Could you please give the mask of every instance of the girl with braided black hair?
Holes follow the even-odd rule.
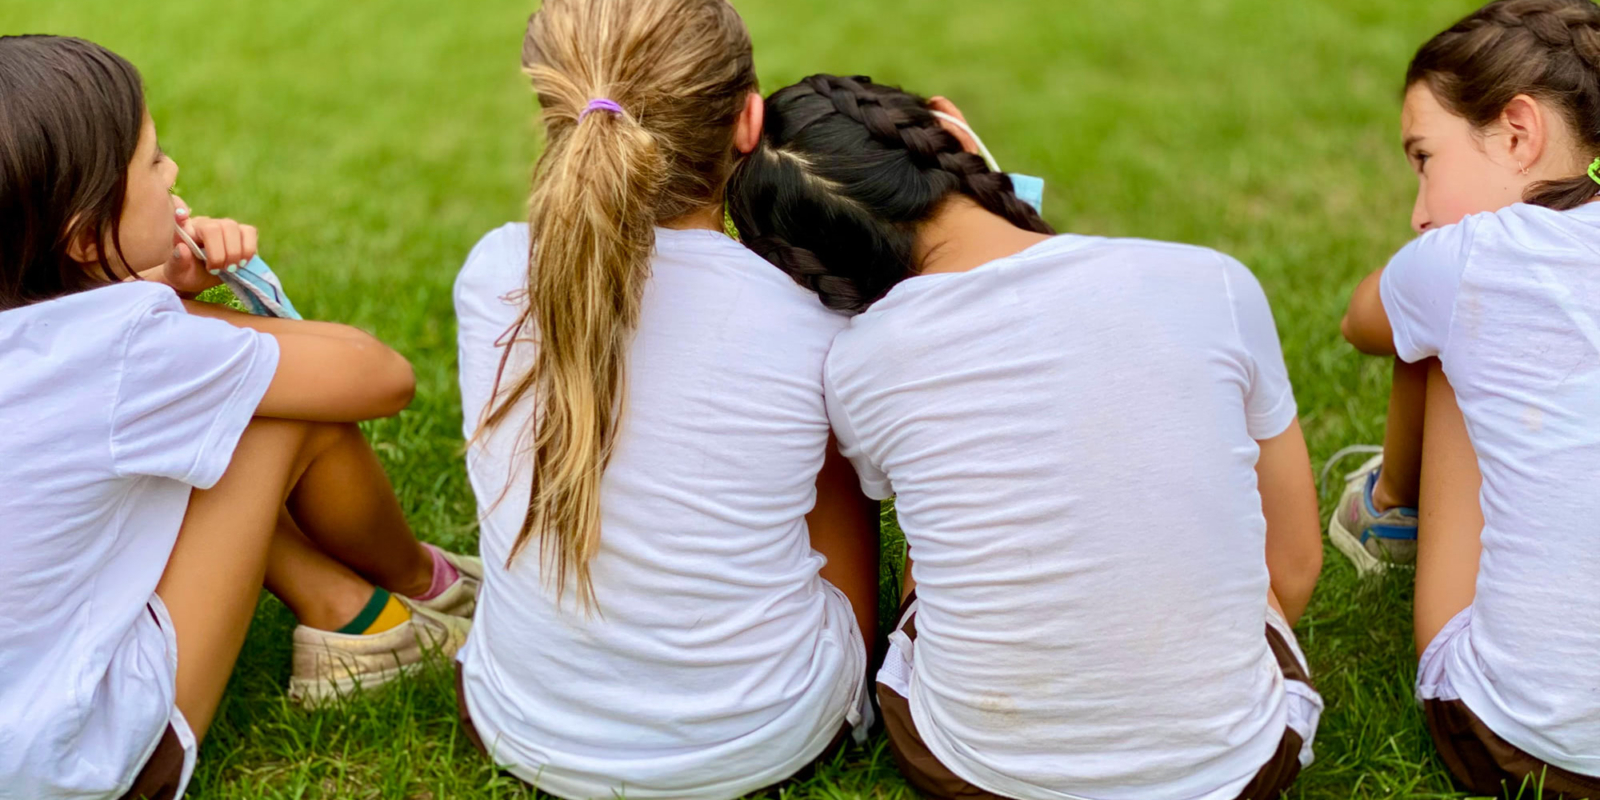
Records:
[[[1475,794],[1516,794],[1522,782],[1570,797],[1600,797],[1600,594],[1593,589],[1600,566],[1600,495],[1592,485],[1600,463],[1600,203],[1600,7],[1590,0],[1502,0],[1488,4],[1422,45],[1408,70],[1402,120],[1404,151],[1419,181],[1411,223],[1419,237],[1356,288],[1342,330],[1357,349],[1396,360],[1383,453],[1353,473],[1330,523],[1329,538],[1364,572],[1415,561],[1414,635],[1419,659],[1417,693],[1444,764]]]
[[[818,294],[825,305],[856,314],[834,342],[823,371],[830,423],[871,497],[895,496],[910,556],[903,609],[876,686],[896,760],[914,787],[935,798],[1276,798],[1307,761],[1321,705],[1289,626],[1304,611],[1321,565],[1321,541],[1310,466],[1271,312],[1255,278],[1238,262],[1208,249],[1151,242],[1058,235],[984,159],[958,108],[861,78],[815,75],[770,96],[760,145],[734,174],[729,209],[747,245]]]

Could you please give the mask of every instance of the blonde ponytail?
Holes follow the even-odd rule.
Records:
[[[539,537],[541,564],[558,597],[575,585],[583,608],[596,606],[590,570],[601,536],[600,483],[615,444],[625,399],[626,358],[637,323],[657,226],[718,203],[732,167],[732,128],[748,94],[756,88],[748,34],[726,0],[549,0],[530,20],[522,58],[543,110],[548,142],[534,172],[530,211],[529,306],[518,326],[537,333],[539,346],[533,367],[498,397],[484,427],[497,427],[524,396],[534,395],[532,490],[527,513],[510,557],[513,561],[532,538]]]

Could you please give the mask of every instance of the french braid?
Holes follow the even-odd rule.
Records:
[[[917,226],[932,216],[950,195],[961,194],[1020,228],[1041,233],[1055,233],[1033,208],[1016,196],[1009,176],[991,170],[981,157],[964,151],[959,140],[944,129],[921,97],[859,77],[814,75],[775,93],[768,101],[768,120],[761,147],[739,167],[730,186],[730,214],[749,247],[819,296],[828,307],[844,311],[862,311],[900,281],[918,272],[914,257]]]

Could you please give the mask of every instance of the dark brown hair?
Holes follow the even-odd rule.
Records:
[[[1600,8],[1591,0],[1495,0],[1422,45],[1408,69],[1405,87],[1424,83],[1444,108],[1481,129],[1494,123],[1514,97],[1525,94],[1553,107],[1567,122],[1577,142],[1589,157],[1600,155]],[[1565,179],[1541,182],[1528,188],[1524,201],[1559,210],[1573,209],[1595,198],[1600,186],[1585,174]]]
[[[885,295],[895,284],[921,271],[915,255],[918,229],[952,196],[963,195],[1022,229],[1052,235],[1054,231],[1033,208],[1018,198],[1008,175],[991,170],[982,157],[964,151],[959,140],[945,130],[922,97],[860,76],[848,77],[819,74],[779,90],[768,97],[763,135],[758,150],[737,168],[730,186],[729,213],[748,247],[818,294],[824,305],[839,311],[860,312]]]
[[[117,280],[105,244],[109,243],[120,253],[119,223],[125,200],[127,175],[142,129],[145,107],[141,76],[130,63],[97,44],[66,36],[0,36],[0,311],[92,288],[103,283],[68,256],[68,244],[87,235],[97,244],[99,266],[107,280]]]

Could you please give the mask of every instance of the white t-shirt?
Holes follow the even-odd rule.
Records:
[[[468,471],[479,502],[485,576],[474,632],[463,655],[466,694],[475,724],[496,761],[548,793],[568,798],[733,798],[783,779],[818,755],[848,722],[860,722],[865,705],[865,650],[847,599],[817,574],[824,560],[810,548],[806,521],[830,435],[822,392],[822,364],[831,340],[846,322],[770,265],[720,232],[659,230],[639,325],[627,362],[628,395],[614,453],[603,478],[601,547],[590,567],[601,616],[585,616],[569,590],[560,608],[542,579],[537,542],[505,566],[527,506],[530,484],[525,434],[531,401],[468,449]],[[524,303],[529,243],[527,225],[511,224],[491,232],[474,248],[455,285],[465,432],[471,442],[493,389],[507,335]],[[523,336],[505,368],[502,390],[526,370],[536,347]]]
[[[1503,739],[1553,765],[1585,775],[1600,776],[1600,566],[1600,274],[1600,206],[1590,204],[1566,213],[1521,203],[1427,233],[1400,251],[1382,274],[1380,290],[1400,358],[1411,361],[1438,355],[1456,394],[1482,474],[1482,553],[1468,635],[1455,637],[1444,655],[1446,675],[1463,702]]]
[[[1268,302],[1248,269],[1217,253],[1196,247],[1068,235],[963,273],[919,275],[898,285],[839,335],[827,362],[826,385],[831,421],[871,497],[895,495],[920,598],[909,700],[917,730],[943,764],[980,788],[1024,800],[1186,800],[1235,796],[1275,751],[1287,727],[1284,679],[1265,637],[1269,577],[1265,561],[1265,523],[1256,481],[1257,441],[1285,432],[1297,413]]]
[[[188,314],[170,287],[134,281],[0,312],[0,486],[0,682],[0,798],[110,798],[123,794],[171,722],[189,749],[188,767],[192,769],[192,736],[174,706],[176,651],[170,620],[154,592],[171,553],[193,488],[207,488],[219,481],[277,368],[278,344],[269,336]]]

